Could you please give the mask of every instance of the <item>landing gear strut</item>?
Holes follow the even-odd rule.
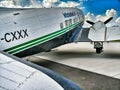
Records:
[[[96,53],[98,53],[98,54],[102,52],[103,52],[103,42],[94,42],[94,48],[96,49]]]

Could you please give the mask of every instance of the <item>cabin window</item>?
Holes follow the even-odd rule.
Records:
[[[74,24],[76,21],[74,18],[73,20]]]
[[[75,24],[77,22],[77,18],[75,18]]]
[[[79,18],[79,22],[81,20],[80,16]]]
[[[60,27],[62,30],[63,26],[63,23],[60,23]]]
[[[20,15],[20,13],[15,13],[12,15],[17,16],[15,15]]]
[[[70,24],[70,20],[67,21],[69,27]]]
[[[79,18],[77,18],[78,23],[79,22]]]
[[[72,25],[72,19],[70,19],[69,22],[70,25]]]
[[[77,19],[75,17],[75,22],[77,22]]]
[[[66,28],[68,25],[68,21],[66,19],[65,24]]]
[[[65,24],[66,27],[72,24],[72,19],[68,20],[67,21],[66,19]]]

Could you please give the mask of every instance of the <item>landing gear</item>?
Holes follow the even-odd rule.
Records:
[[[44,51],[47,52],[51,52],[51,48],[50,50]]]
[[[96,53],[98,53],[98,54],[102,52],[102,49],[100,48],[96,48]]]
[[[96,49],[96,53],[101,54],[99,53],[103,52],[103,42],[94,42],[94,48]]]

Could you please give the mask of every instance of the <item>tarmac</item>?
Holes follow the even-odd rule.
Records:
[[[120,43],[111,43],[113,42],[108,43],[104,43],[104,52],[103,52],[100,54],[96,54],[95,51],[93,44],[91,44],[88,42],[81,42],[77,43],[73,43],[62,46],[54,49],[50,52],[45,52],[41,53],[28,57],[27,58],[32,62],[37,64],[48,68],[53,70],[53,71],[57,72],[62,75],[68,78],[73,81],[78,85],[84,90],[120,90]]]

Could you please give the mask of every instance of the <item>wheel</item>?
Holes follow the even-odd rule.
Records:
[[[99,53],[97,54],[101,53],[101,48],[96,48],[96,53]]]
[[[51,52],[51,48],[50,50],[44,51],[47,52]]]

